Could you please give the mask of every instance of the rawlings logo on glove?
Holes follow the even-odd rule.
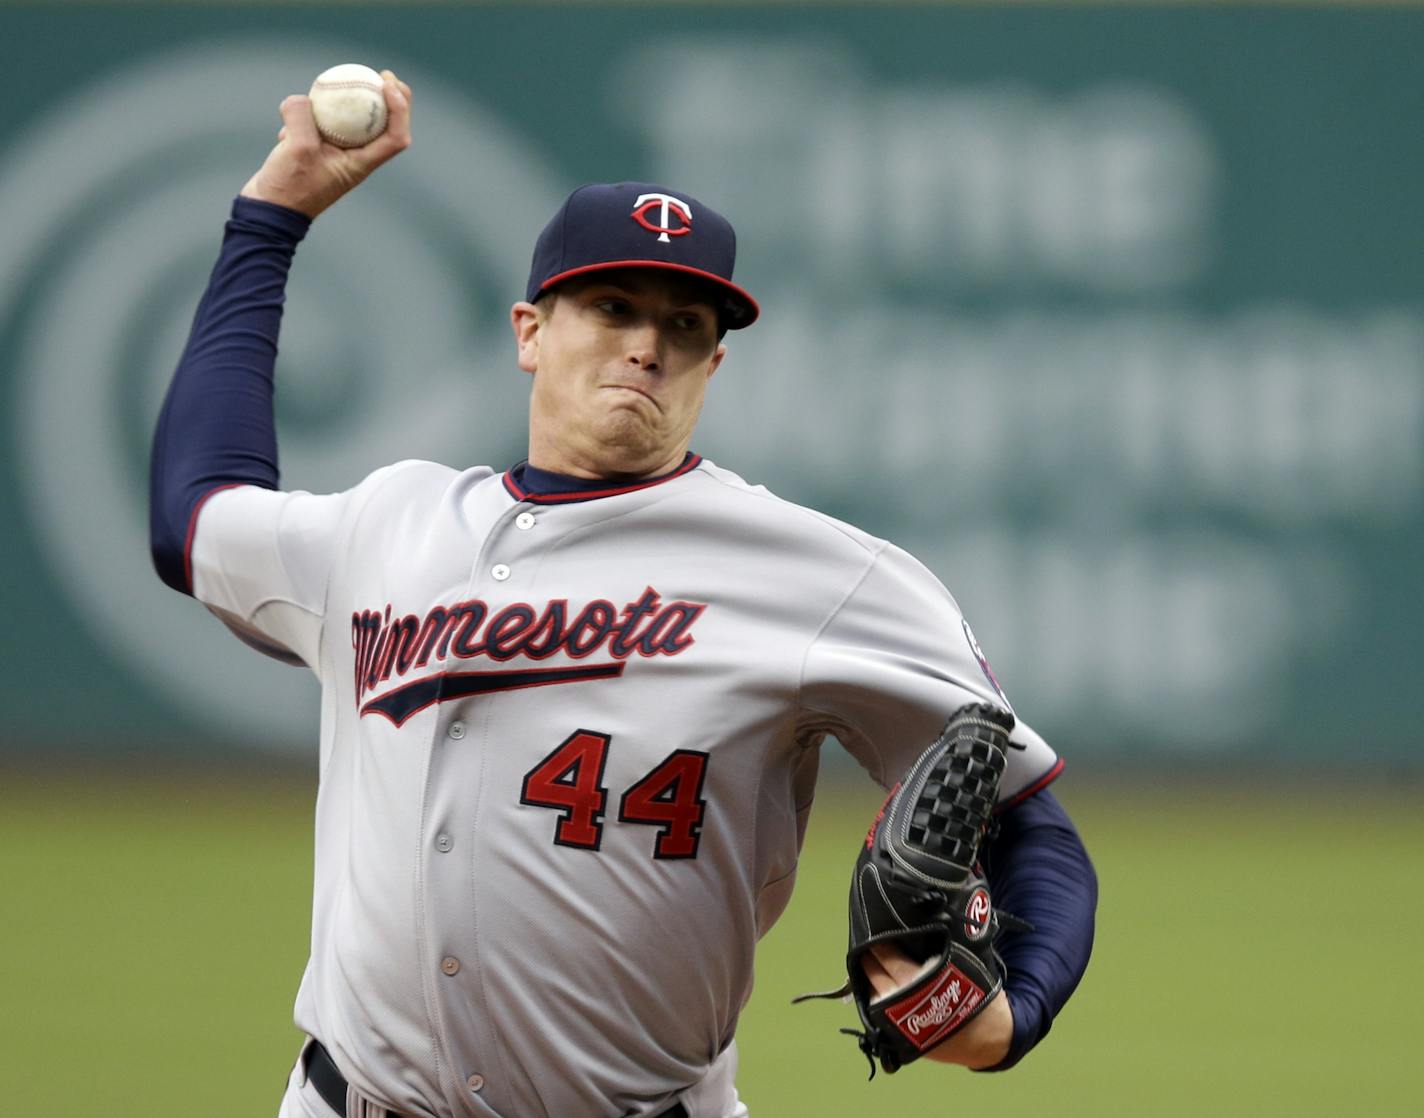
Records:
[[[925,997],[914,994],[884,1008],[884,1014],[922,1053],[947,1037],[971,1017],[985,999],[985,991],[951,964],[940,971],[936,984]]]
[[[846,963],[849,979],[840,990],[797,998],[853,996],[864,1030],[841,1030],[857,1037],[875,1072],[877,1061],[890,1074],[964,1028],[1003,987],[1003,964],[992,945],[1002,923],[1021,923],[994,910],[987,885],[976,869],[980,846],[986,837],[1005,764],[1013,716],[995,707],[976,703],[960,709],[892,791],[872,825],[855,866],[850,896],[850,937]],[[915,981],[889,994],[877,997],[861,961],[873,945],[889,941],[923,965]]]

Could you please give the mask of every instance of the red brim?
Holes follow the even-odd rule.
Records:
[[[540,286],[541,293],[562,282],[576,276],[599,271],[622,268],[650,268],[674,271],[694,276],[712,283],[729,296],[725,318],[727,329],[740,329],[749,326],[759,317],[760,309],[755,299],[742,288],[721,276],[697,268],[659,260],[632,259],[605,262],[573,268],[546,279]]]

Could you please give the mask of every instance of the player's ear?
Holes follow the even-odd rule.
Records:
[[[726,354],[727,350],[725,343],[719,342],[712,358],[710,366],[707,375],[709,380],[714,375],[720,365]]]
[[[521,301],[514,304],[510,311],[511,323],[516,340],[518,364],[522,370],[531,374],[537,371],[539,347],[539,331],[541,324],[541,317],[537,308],[532,303]]]

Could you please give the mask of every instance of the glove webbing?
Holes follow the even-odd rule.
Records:
[[[927,753],[942,750],[927,775],[908,816],[903,842],[960,870],[956,884],[970,875],[989,826],[1006,760],[1001,745],[1003,728],[977,717],[962,714],[951,721]]]
[[[912,806],[899,805],[903,829],[889,844],[896,874],[902,880],[923,880],[927,873],[932,884],[963,884],[974,871],[974,863],[990,829],[1001,776],[1007,763],[1002,746],[1006,734],[1000,722],[985,716],[984,708],[969,706],[953,716],[933,744],[910,769],[910,779],[921,780]],[[934,760],[922,777],[916,771],[927,757]]]

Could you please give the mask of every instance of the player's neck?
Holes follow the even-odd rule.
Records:
[[[692,456],[689,452],[669,470],[663,470],[653,474],[630,477],[585,477],[544,469],[529,461],[516,471],[521,486],[534,493],[556,493],[595,490],[607,486],[611,481],[621,484],[654,481],[683,469]]]
[[[686,459],[688,448],[680,445],[672,454],[653,456],[624,456],[610,455],[604,458],[585,456],[563,451],[557,447],[535,445],[531,442],[528,461],[530,466],[545,473],[583,481],[592,480],[627,482],[655,478],[671,472],[680,467]]]

